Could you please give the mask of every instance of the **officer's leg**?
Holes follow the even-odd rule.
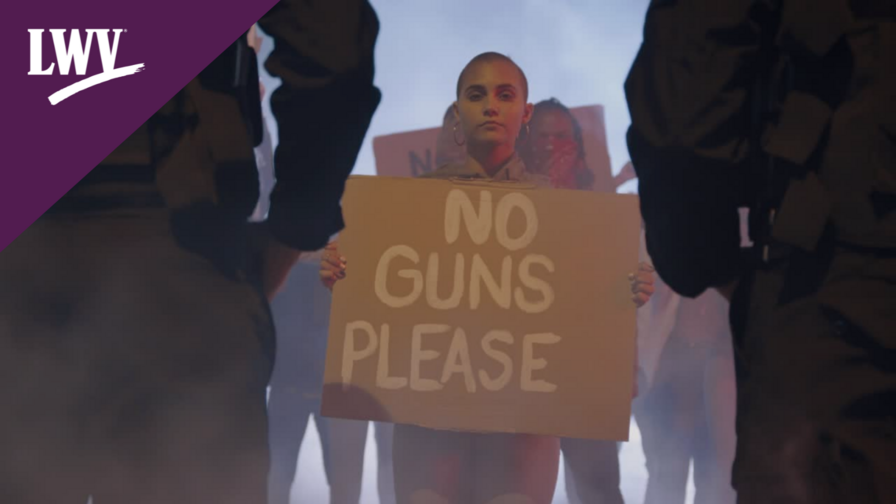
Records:
[[[737,440],[734,480],[739,504],[778,503],[809,504],[809,490],[805,485],[809,473],[808,447],[816,444],[817,437],[813,419],[807,418],[805,376],[813,373],[807,363],[812,350],[803,334],[820,334],[824,332],[824,324],[815,303],[805,298],[782,307],[776,307],[781,288],[783,275],[779,272],[758,271],[755,276],[747,318],[747,327],[739,350]],[[785,317],[792,323],[782,324]]]
[[[268,402],[269,430],[269,444],[271,455],[271,467],[268,484],[268,504],[289,504],[290,495],[296,472],[298,455],[311,412],[298,389],[284,385],[272,385]]]
[[[612,441],[602,441],[562,438],[561,447],[567,470],[571,472],[579,502],[591,504],[622,504],[623,500],[620,489],[620,474],[619,461],[616,443]]]
[[[0,502],[14,504],[84,504],[89,494],[88,481],[93,461],[86,450],[90,445],[86,411],[88,396],[92,391],[87,378],[92,368],[85,347],[87,341],[75,328],[84,288],[89,279],[84,267],[69,246],[75,235],[68,222],[43,216],[0,253],[0,385]]]
[[[839,254],[834,259],[827,281],[818,292],[777,304],[785,275],[775,270],[757,272],[743,350],[748,362],[739,385],[738,426],[738,448],[735,466],[735,479],[740,503],[884,503],[896,498],[896,442],[893,436],[896,414],[896,371],[894,361],[896,325],[892,317],[892,300],[896,294],[891,281],[894,262]]]
[[[830,399],[833,392],[837,400],[831,404],[831,430],[834,472],[838,474],[836,494],[842,495],[841,502],[870,502],[881,503],[896,502],[896,320],[893,309],[896,291],[896,260],[891,250],[889,255],[877,257],[863,254],[838,254],[832,268],[835,273],[846,270],[854,273],[837,281],[832,281],[819,298],[825,306],[825,316],[834,328],[834,344],[830,354],[834,356],[820,373],[827,380],[820,384],[817,403],[828,404],[819,399]]]
[[[37,348],[11,350],[14,344],[0,331],[0,379],[4,385],[0,389],[0,502],[14,504],[83,504],[87,499],[91,474],[93,470],[87,420],[79,403],[86,390],[67,381],[66,375],[74,376],[79,367],[64,356],[69,350],[40,342]],[[32,337],[39,337],[33,326],[27,334]],[[0,326],[6,326],[7,319],[0,313]],[[16,323],[14,328],[29,329]],[[69,356],[74,360],[78,358],[76,353]]]
[[[0,379],[4,385],[0,389],[0,502],[14,504],[83,504],[87,499],[93,463],[89,449],[88,428],[84,412],[79,403],[87,389],[71,384],[80,368],[75,362],[80,352],[70,353],[66,345],[39,343],[33,348],[21,348],[32,344],[17,345],[0,330]],[[43,339],[35,326],[29,328],[20,324],[6,325],[9,320],[0,313],[0,326],[26,330],[29,337]]]
[[[167,215],[152,214],[97,222],[91,251],[103,265],[103,275],[84,310],[101,321],[93,335],[100,365],[93,373],[95,384],[103,390],[102,406],[95,411],[96,422],[105,438],[107,480],[94,494],[96,504],[240,504],[265,502],[269,461],[265,396],[272,364],[273,329],[267,305],[260,291],[237,277],[225,276],[205,258],[183,251],[170,236]]]

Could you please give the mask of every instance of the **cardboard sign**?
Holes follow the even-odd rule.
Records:
[[[415,424],[438,429],[542,434],[596,439],[627,440],[635,353],[635,311],[627,275],[637,268],[640,221],[636,196],[540,189],[521,184],[380,177],[350,177],[343,205],[347,225],[338,247],[347,260],[347,276],[334,287],[322,411],[327,416]]]
[[[436,159],[438,138],[441,128],[432,128],[375,137],[373,143],[377,174],[386,176],[407,177],[414,177],[433,171],[438,168]],[[582,129],[588,167],[595,175],[595,190],[599,192],[615,192],[613,181],[606,135],[603,106],[598,105],[571,108]],[[442,141],[448,146],[442,149],[451,148],[450,139]]]
[[[437,168],[435,159],[437,140],[441,128],[431,128],[374,137],[373,143],[376,171],[378,175],[398,177],[416,177],[422,174],[432,172]]]

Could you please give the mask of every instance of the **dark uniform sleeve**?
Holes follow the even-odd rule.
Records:
[[[258,21],[262,29],[274,39],[274,48],[265,65],[270,74],[282,79],[282,84],[271,96],[271,106],[279,128],[279,144],[275,155],[276,185],[272,193],[268,222],[272,233],[280,241],[298,250],[317,250],[326,244],[330,236],[343,228],[340,201],[346,179],[353,167],[366,132],[381,95],[373,83],[374,68],[373,64],[374,46],[379,27],[375,12],[366,0],[282,0]]]
[[[628,134],[629,149],[639,180],[642,214],[645,221],[647,248],[661,277],[677,292],[694,298],[709,287],[723,285],[738,276],[741,262],[738,207],[749,203],[744,191],[748,186],[751,120],[750,92],[759,60],[759,50],[763,27],[773,8],[760,0],[653,0],[648,10],[643,43],[624,86],[633,122]]]

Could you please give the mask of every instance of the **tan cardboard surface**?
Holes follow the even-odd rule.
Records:
[[[584,438],[624,440],[628,437],[635,345],[635,311],[627,275],[637,268],[640,221],[636,196],[532,188],[523,185],[380,177],[351,177],[343,200],[347,227],[340,237],[339,250],[347,259],[347,275],[334,289],[322,411],[327,416],[417,424],[440,429],[532,433]]]

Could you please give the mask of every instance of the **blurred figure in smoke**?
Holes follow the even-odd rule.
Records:
[[[339,201],[381,93],[373,86],[373,50],[378,31],[377,16],[368,2],[357,0],[280,0],[258,22],[276,44],[265,66],[283,81],[271,100],[283,139],[275,154],[278,183],[272,195],[268,219],[262,224],[248,223],[260,195],[254,149],[262,140],[257,62],[244,34],[178,92],[59,201],[0,254],[0,474],[0,502],[7,504],[83,504],[91,494],[95,504],[259,504],[265,502],[269,460],[265,395],[274,357],[274,336],[268,301],[282,284],[301,252],[319,249],[343,226]]]
[[[291,489],[296,471],[297,458],[309,419],[313,417],[320,439],[325,473],[331,488],[331,502],[334,479],[331,474],[332,463],[330,459],[329,430],[331,421],[320,416],[320,404],[327,339],[329,296],[316,280],[317,272],[313,262],[320,254],[308,254],[293,268],[281,291],[271,304],[277,338],[277,357],[271,380],[268,402],[269,442],[271,454],[268,500],[268,504],[288,504]]]
[[[394,477],[393,447],[394,439],[394,424],[386,422],[373,422],[375,439],[377,450],[377,488],[379,496],[379,504],[396,504],[396,495]]]
[[[662,280],[658,278],[655,294],[649,306],[639,312],[639,342],[641,397],[635,401],[633,409],[641,433],[648,474],[645,504],[681,504],[685,502],[687,482],[692,460],[696,504],[734,504],[736,497],[730,481],[736,441],[734,422],[736,403],[736,391],[732,347],[727,315],[728,302],[716,291],[709,291],[695,299],[683,298],[672,291]]]
[[[492,433],[488,434],[445,431],[400,424],[395,427],[394,455],[397,504],[499,504],[549,504],[556,484],[559,459],[559,443],[556,437],[536,435]],[[446,165],[429,175],[434,178],[450,178],[454,177],[506,181],[526,181],[544,187],[551,186],[547,176],[529,173],[514,149],[522,127],[531,119],[532,105],[527,103],[528,83],[523,71],[505,55],[484,52],[470,61],[460,74],[457,85],[457,101],[454,106],[455,122],[452,128],[457,144],[465,146],[467,155],[463,163]],[[346,259],[340,255],[336,243],[331,243],[324,252],[320,275],[326,286],[331,287],[346,275]],[[646,269],[632,276],[633,301],[639,306],[646,302],[652,292],[652,274]]]
[[[321,417],[320,411],[329,324],[330,294],[319,282],[318,273],[321,255],[320,251],[304,255],[293,269],[282,290],[271,304],[277,336],[277,358],[271,381],[268,405],[271,463],[268,504],[288,504],[297,468],[297,460],[309,418],[313,418],[320,438],[324,468],[330,490],[330,504],[356,504],[360,501],[365,447],[369,422]],[[378,484],[381,504],[394,503],[394,487],[391,468],[391,424],[377,424]]]

